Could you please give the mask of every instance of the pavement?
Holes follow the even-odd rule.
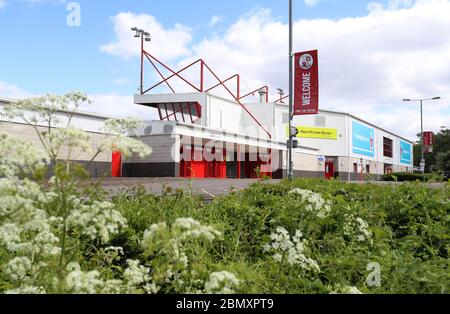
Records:
[[[179,189],[186,191],[190,191],[194,194],[203,196],[206,201],[214,199],[214,198],[226,195],[233,191],[241,190],[245,189],[252,184],[259,181],[256,179],[191,179],[193,180],[182,178],[105,178],[102,185],[104,189],[111,194],[115,194],[124,188],[139,185],[143,186],[147,192],[152,194],[161,195],[169,186],[172,191]],[[273,179],[265,182],[274,183],[278,183],[282,181]]]

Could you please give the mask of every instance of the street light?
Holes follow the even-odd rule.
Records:
[[[144,56],[144,41],[148,42],[152,40],[149,33],[143,30],[136,27],[132,27],[131,30],[135,33],[134,37],[137,38],[141,38],[141,70],[140,81],[140,85],[139,89],[141,94],[143,93],[143,74],[144,66],[143,68]]]
[[[423,102],[426,101],[439,100],[442,98],[440,97],[432,97],[434,98],[420,99],[403,99],[404,102],[420,102],[421,123],[421,160],[420,164],[423,177],[425,173],[425,168],[424,149],[424,145],[423,126]]]

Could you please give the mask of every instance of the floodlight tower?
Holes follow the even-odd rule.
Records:
[[[143,30],[136,27],[132,27],[131,30],[135,32],[134,38],[141,38],[141,62],[140,81],[140,88],[139,88],[141,95],[143,92],[143,85],[144,65],[144,41],[149,42],[151,41],[151,37],[149,33]]]

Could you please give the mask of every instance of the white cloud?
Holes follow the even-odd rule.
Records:
[[[384,10],[396,10],[406,8],[410,8],[419,0],[389,0],[389,1],[385,7],[382,3],[376,2],[370,2],[367,6],[367,10],[370,12],[374,13],[378,13]]]
[[[304,0],[305,5],[310,6],[308,7],[312,7],[316,5],[319,1],[320,0]]]
[[[0,9],[5,7],[7,4],[6,0],[0,0]]]
[[[140,55],[139,41],[133,37],[133,32],[129,29],[134,26],[147,31],[151,34],[152,41],[146,44],[152,54],[164,56],[165,60],[171,60],[189,55],[188,45],[190,44],[192,39],[191,30],[181,24],[176,24],[171,28],[166,28],[152,16],[147,14],[137,14],[130,12],[122,12],[111,18],[114,25],[116,39],[108,44],[101,46],[101,51],[124,58],[128,58]]]
[[[450,125],[450,32],[445,31],[450,29],[450,0],[425,0],[421,1],[392,1],[386,8],[380,7],[379,13],[355,18],[301,20],[294,23],[294,47],[296,51],[319,49],[321,107],[349,112],[409,138],[414,139],[419,127],[418,104],[401,102],[404,97],[411,98],[441,96],[444,100],[426,103],[424,113],[425,129],[437,130],[442,125]],[[280,87],[287,91],[288,65],[288,26],[272,16],[270,10],[262,9],[250,12],[238,20],[220,37],[206,38],[192,47],[193,55],[178,64],[185,65],[198,58],[202,58],[223,78],[239,72],[244,80],[243,87],[254,88],[268,83],[274,96],[274,88]]]
[[[121,96],[113,94],[90,94],[89,97],[93,102],[93,103],[81,109],[81,110],[89,112],[93,112],[113,117],[135,117],[139,118],[143,120],[159,120],[159,117],[157,117],[157,111],[152,108],[134,104],[133,96]]]
[[[0,97],[20,98],[24,97],[28,97],[31,95],[19,87],[15,85],[2,81],[0,81]]]
[[[118,78],[114,80],[114,83],[117,85],[127,85],[132,83],[133,82],[129,79],[122,78]]]
[[[88,105],[84,105],[79,109],[82,111],[101,114],[112,117],[136,117],[145,120],[153,120],[158,119],[156,110],[152,108],[134,104],[133,96],[122,96],[114,94],[89,94],[88,97],[94,102]],[[30,97],[38,97],[42,95],[34,95],[26,91],[15,85],[0,81],[0,98],[4,97],[18,99]]]
[[[220,16],[216,14],[214,15],[213,15],[209,23],[209,25],[213,27],[215,26],[223,20],[223,17]]]

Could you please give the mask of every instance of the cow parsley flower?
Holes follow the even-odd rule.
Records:
[[[67,268],[70,271],[65,280],[65,285],[68,292],[79,294],[95,294],[102,290],[104,286],[104,282],[100,278],[100,272],[96,271],[83,272],[78,264],[73,262],[68,265]]]
[[[298,229],[293,237],[291,237],[287,230],[282,227],[277,227],[275,232],[270,235],[271,243],[263,245],[263,252],[273,253],[272,257],[276,262],[280,262],[286,261],[290,266],[297,265],[306,270],[311,271],[320,272],[320,269],[316,261],[310,258],[305,256],[305,252],[307,249],[307,240],[302,238],[302,234]]]
[[[95,201],[90,205],[82,205],[78,208],[72,210],[67,218],[67,224],[74,228],[79,228],[83,234],[89,237],[93,240],[98,238],[105,243],[109,241],[111,235],[116,234],[119,230],[121,228],[126,226],[126,220],[121,213],[114,209],[114,205],[109,202],[103,202]]]
[[[31,261],[28,257],[23,256],[17,257],[16,257],[12,259],[4,266],[3,270],[4,274],[8,276],[11,280],[16,281],[27,281],[25,280],[29,278],[29,272],[30,272],[32,268],[32,263]]]
[[[364,220],[356,215],[355,213],[345,215],[346,219],[343,228],[344,234],[349,237],[354,238],[360,242],[368,241],[372,244],[372,233],[370,232],[368,223]]]
[[[205,284],[205,290],[207,294],[230,294],[234,293],[239,286],[240,282],[239,281],[234,274],[226,271],[221,271],[217,272],[212,272],[209,277],[209,280]]]
[[[363,294],[357,287],[351,286],[338,286],[331,292],[329,293],[332,294]]]
[[[173,225],[172,228],[177,235],[177,239],[180,241],[185,241],[191,239],[197,239],[202,238],[208,241],[212,241],[217,237],[221,235],[221,233],[210,226],[204,226],[197,221],[191,218],[178,218]]]
[[[23,286],[18,287],[20,288],[12,289],[8,290],[3,293],[8,294],[25,294],[29,295],[34,294],[46,294],[46,292],[44,288],[42,287],[37,287],[25,285]]]
[[[330,213],[331,209],[331,202],[323,198],[321,194],[308,190],[296,188],[289,192],[289,194],[294,194],[299,195],[302,201],[306,203],[305,210],[313,212],[320,218],[324,218]]]

